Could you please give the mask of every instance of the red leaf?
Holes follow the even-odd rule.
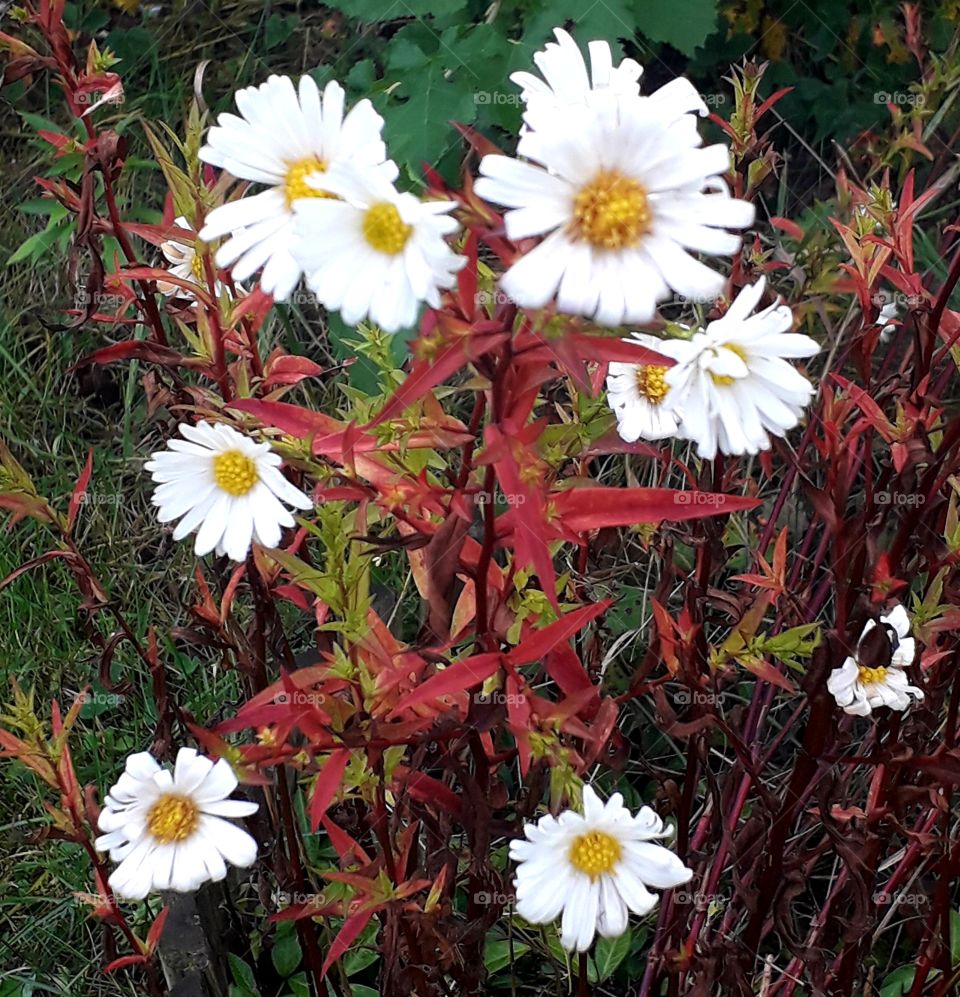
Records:
[[[104,967],[104,973],[108,973],[123,968],[130,966],[143,964],[148,961],[148,957],[139,953],[138,955],[127,955],[114,960]]]
[[[355,939],[360,935],[375,912],[374,907],[356,913],[347,918],[329,950],[322,968],[322,974],[326,975],[331,966],[350,946]]]
[[[334,750],[318,776],[314,786],[310,806],[311,831],[316,832],[341,782],[343,774],[350,757],[350,751],[346,748]]]
[[[596,617],[607,610],[612,604],[612,600],[604,600],[598,603],[582,607],[562,617],[558,620],[541,629],[535,631],[514,648],[507,656],[507,660],[515,667],[540,660],[551,650],[577,633]]]
[[[567,528],[575,532],[582,532],[607,527],[692,519],[754,508],[760,504],[759,500],[741,496],[695,491],[683,491],[661,488],[618,488],[598,486],[571,489],[553,494],[551,498],[560,519]]]
[[[616,361],[640,365],[673,366],[675,362],[672,358],[667,357],[639,344],[619,338],[575,333],[570,333],[565,337],[576,344],[581,359],[596,361]]]
[[[377,426],[401,413],[420,399],[429,391],[466,365],[470,361],[492,350],[508,338],[508,333],[496,333],[480,336],[464,336],[442,346],[435,360],[416,360],[409,374],[370,425],[371,428]]]
[[[145,360],[167,366],[177,366],[185,364],[185,358],[174,349],[148,341],[134,340],[117,343],[100,349],[78,361],[70,370],[79,369],[92,364],[103,365],[133,359]]]
[[[280,355],[268,361],[265,370],[264,387],[275,385],[292,385],[308,377],[317,376],[323,372],[323,367],[306,357],[290,355]]]
[[[148,949],[152,952],[155,950],[162,934],[163,928],[170,911],[170,907],[166,906],[155,919],[149,930],[146,942]]]
[[[453,663],[427,680],[402,698],[390,714],[394,716],[411,707],[457,693],[461,692],[484,681],[498,670],[502,662],[502,655],[498,652],[491,652],[472,656]]]
[[[84,501],[92,471],[92,448],[88,453],[84,468],[77,482],[69,504],[67,518],[67,534],[71,533],[75,523],[80,504]]]

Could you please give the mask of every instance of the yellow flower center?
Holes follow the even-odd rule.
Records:
[[[202,254],[196,250],[191,261],[191,270],[198,283],[203,283],[205,279]]]
[[[739,379],[726,375],[720,375],[710,372],[710,376],[716,386],[729,386]],[[728,350],[736,355],[746,364],[747,360],[746,354],[742,348],[736,345],[727,343],[718,348]]]
[[[377,251],[390,255],[396,255],[402,251],[412,232],[412,226],[404,223],[396,206],[389,202],[381,202],[371,206],[365,213],[363,221],[363,233],[369,245]]]
[[[654,406],[659,405],[663,400],[669,390],[664,378],[668,367],[657,365],[639,365],[636,370],[636,381],[639,392]]]
[[[231,495],[237,497],[245,495],[252,490],[259,478],[256,466],[254,461],[238,450],[230,450],[216,456],[213,461],[215,482],[219,488]]]
[[[873,668],[865,666],[858,667],[858,678],[860,683],[865,685],[881,683],[885,681],[888,669],[885,667],[877,667]]]
[[[319,172],[325,172],[328,164],[316,157],[309,157],[289,164],[283,185],[288,208],[290,208],[295,200],[309,197],[320,198],[336,198],[333,194],[316,189],[307,182],[307,178]]]
[[[639,182],[614,170],[602,170],[592,181],[578,191],[573,200],[573,219],[571,227],[573,237],[584,240],[599,249],[621,249],[635,246],[649,229],[652,216],[646,191]]]
[[[578,836],[571,845],[569,856],[571,863],[580,871],[585,873],[593,879],[610,872],[621,859],[622,849],[619,841],[607,833],[594,830]]]
[[[199,822],[199,809],[192,799],[174,794],[164,794],[151,808],[147,817],[147,829],[153,838],[163,844],[183,841],[195,832]]]

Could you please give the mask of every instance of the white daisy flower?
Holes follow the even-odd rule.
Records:
[[[692,300],[710,300],[721,292],[726,278],[692,257],[688,250],[729,256],[739,250],[741,239],[723,229],[745,227],[754,220],[754,206],[731,197],[721,177],[729,168],[729,153],[723,144],[702,148],[693,111],[706,110],[694,88],[669,85],[653,97],[624,97],[597,90],[588,105],[573,105],[536,116],[536,129],[521,136],[517,153],[531,162],[500,155],[484,156],[475,188],[480,197],[511,208],[504,216],[506,235],[512,240],[545,235],[539,245],[519,258],[501,279],[501,287],[520,307],[541,308],[556,297],[558,311],[589,316],[606,325],[650,321],[659,302],[668,298],[672,290]]]
[[[200,422],[195,427],[185,423],[178,426],[183,439],[168,440],[167,450],[155,452],[144,466],[157,484],[151,501],[158,509],[158,521],[164,523],[183,517],[172,534],[179,541],[196,529],[195,554],[202,556],[215,549],[218,555],[227,554],[234,561],[241,562],[245,559],[253,541],[269,548],[279,546],[282,527],[292,527],[295,521],[282,502],[299,509],[313,508],[311,499],[287,481],[278,469],[283,459],[270,449],[269,443],[257,443],[229,426]]]
[[[848,656],[841,667],[832,670],[827,682],[828,689],[844,712],[864,717],[878,707],[887,706],[894,710],[903,711],[910,705],[911,696],[919,700],[924,700],[923,691],[909,684],[905,670],[913,661],[916,652],[915,641],[910,635],[910,626],[906,611],[899,603],[888,614],[880,616],[880,627],[873,619],[867,622],[859,639],[855,656]]]
[[[204,882],[222,880],[227,874],[226,862],[239,867],[250,867],[258,857],[255,838],[225,818],[247,817],[259,808],[255,802],[228,799],[239,783],[229,763],[223,759],[214,762],[190,748],[181,748],[173,771],[162,769],[148,751],[128,756],[125,770],[107,796],[98,823],[103,834],[95,839],[95,847],[119,864],[109,878],[109,886],[120,897],[140,901],[151,891],[172,890],[186,893],[198,889]]]
[[[290,78],[273,75],[262,85],[239,90],[234,97],[241,116],[224,113],[208,134],[207,143],[200,151],[200,159],[229,171],[235,177],[269,185],[270,190],[223,204],[208,215],[199,237],[208,242],[234,232],[214,256],[219,267],[232,266],[234,279],[243,281],[262,267],[261,286],[277,300],[287,300],[302,272],[291,252],[293,240],[293,204],[300,199],[329,196],[308,182],[335,164],[376,170],[388,180],[396,179],[398,167],[387,159],[381,132],[383,121],[367,99],[360,101],[344,116],[344,90],[336,81],[328,82],[321,97],[314,79],[305,75],[300,80],[298,92]]]
[[[440,289],[453,287],[466,258],[455,254],[444,239],[459,227],[449,213],[455,201],[422,201],[410,193],[398,193],[390,181],[372,172],[351,171],[332,166],[323,176],[310,182],[336,195],[339,199],[299,200],[295,206],[297,242],[295,254],[306,275],[307,284],[327,310],[339,310],[344,321],[352,326],[367,317],[388,332],[413,326],[422,300],[434,307],[440,306]]]
[[[195,245],[171,239],[160,244],[160,249],[169,265],[169,271],[172,275],[196,285],[205,286],[205,279],[202,263],[202,256],[196,252]],[[194,293],[178,284],[157,279],[157,289],[161,294],[192,298],[196,297]],[[186,234],[197,238],[185,216],[180,216],[174,221],[174,226],[184,230]]]
[[[561,942],[568,951],[587,951],[597,932],[604,937],[617,937],[627,930],[628,910],[643,916],[656,905],[658,897],[646,888],[669,889],[689,881],[693,874],[675,854],[650,839],[667,836],[661,820],[654,811],[644,805],[635,818],[623,805],[622,796],[617,792],[604,805],[590,786],[583,787],[583,815],[569,809],[557,817],[547,814],[534,824],[524,825],[526,840],[516,839],[510,843],[510,857],[518,863],[515,885],[517,913],[531,924],[546,924],[562,914]]]
[[[677,413],[664,403],[669,390],[664,378],[669,366],[656,364],[636,364],[614,361],[609,363],[607,378],[607,401],[617,420],[617,430],[621,438],[631,443],[639,439],[658,440],[677,435],[679,420]],[[661,340],[649,335],[635,333],[624,342],[636,343],[667,356],[671,355],[673,340]]]
[[[581,51],[570,34],[560,27],[553,31],[558,42],[548,42],[543,50],[534,54],[533,59],[542,74],[543,79],[529,72],[515,72],[509,78],[521,88],[521,97],[526,106],[524,120],[531,127],[535,127],[539,116],[560,110],[572,105],[589,103],[595,93],[602,91],[624,96],[638,96],[642,67],[633,59],[624,59],[617,68],[613,66],[610,44],[602,40],[591,41],[588,45],[590,64],[589,73]]]
[[[712,459],[718,451],[727,454],[755,454],[770,447],[769,435],[782,436],[797,424],[815,389],[785,358],[810,357],[819,351],[818,343],[805,335],[788,332],[794,320],[788,306],[776,303],[752,315],[763,294],[765,282],[764,278],[742,290],[722,318],[710,323],[689,340],[671,340],[668,349],[677,362],[664,376],[670,390],[665,403],[681,415],[680,436],[696,441],[700,458]]]

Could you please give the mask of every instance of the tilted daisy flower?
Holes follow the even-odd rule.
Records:
[[[244,560],[253,541],[271,549],[280,543],[282,527],[292,527],[295,521],[282,502],[301,510],[314,507],[311,499],[285,479],[279,469],[282,459],[270,449],[269,443],[258,443],[227,425],[201,422],[194,426],[185,423],[178,426],[183,440],[171,439],[164,450],[155,452],[144,466],[157,484],[152,499],[162,524],[180,518],[172,536],[179,541],[196,529],[195,554],[202,556],[213,550],[239,562]]]
[[[664,378],[669,366],[658,364],[640,364],[612,361],[608,365],[607,384],[607,402],[617,418],[617,430],[621,438],[632,443],[639,439],[658,440],[678,435],[679,415],[664,403],[669,389]],[[635,333],[624,342],[635,343],[669,357],[674,341],[658,339],[649,335]]]
[[[380,174],[333,167],[314,182],[339,199],[303,200],[295,204],[297,243],[295,254],[306,275],[306,282],[326,309],[339,311],[345,323],[353,325],[368,317],[387,332],[413,326],[421,301],[438,308],[441,289],[453,287],[466,258],[454,253],[444,239],[459,227],[449,213],[456,203],[447,200],[422,201],[410,193],[400,193]]]
[[[841,667],[832,670],[828,678],[827,686],[839,706],[848,714],[866,716],[878,707],[887,706],[896,711],[903,711],[910,705],[912,697],[923,701],[924,695],[921,690],[909,684],[905,669],[912,664],[916,652],[915,641],[910,635],[910,625],[905,608],[898,604],[888,614],[880,616],[880,623],[870,619],[864,627],[854,656],[848,656]]]
[[[644,805],[635,817],[623,805],[622,796],[617,792],[604,804],[589,785],[583,788],[583,815],[569,809],[557,817],[549,814],[524,827],[526,840],[516,839],[510,843],[510,856],[518,865],[515,881],[517,913],[531,924],[546,924],[562,914],[561,942],[568,951],[587,951],[597,933],[604,937],[617,937],[627,930],[628,910],[643,916],[657,904],[658,897],[647,888],[669,889],[689,881],[693,874],[674,853],[651,840],[669,835],[656,812]]]
[[[109,792],[99,818],[99,828],[104,833],[95,840],[95,847],[119,864],[109,878],[109,886],[120,897],[140,901],[151,891],[171,890],[181,892],[197,890],[204,882],[223,880],[227,871],[226,862],[239,867],[250,867],[257,858],[257,843],[251,835],[225,818],[247,817],[259,808],[255,802],[228,799],[239,783],[229,763],[224,758],[215,762],[184,747],[178,753],[173,771],[162,769],[148,751],[128,756],[124,772]]]
[[[786,360],[813,356],[820,346],[808,336],[788,332],[794,321],[789,307],[777,302],[758,312],[753,313],[762,296],[766,280],[762,279],[742,290],[721,319],[712,322],[688,340],[674,339],[664,349],[678,362],[663,375],[670,391],[665,402],[681,415],[680,436],[695,441],[700,458],[711,459],[719,452],[735,455],[755,454],[770,447],[769,435],[782,436],[797,424],[814,391],[813,385]]]
[[[542,242],[520,257],[501,279],[501,289],[523,308],[541,308],[555,297],[558,311],[592,317],[604,325],[650,321],[658,304],[673,292],[698,301],[717,297],[726,278],[692,256],[689,251],[731,256],[740,248],[740,238],[724,229],[745,227],[753,222],[754,210],[751,204],[732,198],[721,177],[729,168],[729,153],[723,144],[702,148],[694,113],[706,108],[692,87],[669,87],[665,96],[625,97],[598,90],[588,105],[573,105],[536,116],[536,129],[523,135],[518,144],[519,160],[503,155],[484,156],[475,188],[478,196],[509,208],[504,217],[506,234],[512,241],[543,235]]]
[[[607,41],[597,40],[588,43],[590,66],[589,72],[579,47],[570,34],[561,28],[556,28],[554,32],[557,42],[548,42],[543,50],[534,54],[533,59],[542,74],[542,79],[534,74],[520,71],[512,74],[509,78],[521,88],[521,98],[526,105],[524,120],[531,127],[535,127],[538,117],[572,105],[588,103],[595,92],[608,91],[616,95],[637,96],[642,68],[634,59],[624,59],[617,68],[613,66],[611,49]]]
[[[202,256],[196,252],[195,244],[170,239],[160,244],[160,249],[169,265],[169,274],[196,285],[205,286],[205,277],[202,265]],[[157,279],[157,289],[161,294],[192,298],[195,297],[194,292],[178,284]],[[186,235],[197,238],[185,216],[179,216],[174,223],[175,227],[184,230]]]
[[[288,298],[302,273],[292,254],[293,230],[293,205],[300,199],[328,196],[308,182],[335,164],[376,170],[389,181],[397,177],[397,166],[386,158],[386,149],[381,137],[383,121],[368,100],[361,100],[344,116],[344,90],[336,81],[328,82],[322,96],[311,76],[301,77],[298,91],[289,77],[271,76],[264,84],[239,90],[234,97],[241,116],[224,113],[210,130],[199,157],[236,177],[268,185],[271,189],[221,205],[209,214],[199,237],[207,242],[234,233],[216,252],[217,266],[231,268],[235,280],[243,281],[262,267],[261,287],[279,301]]]

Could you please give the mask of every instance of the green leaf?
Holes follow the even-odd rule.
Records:
[[[58,219],[52,216],[45,229],[27,238],[7,260],[7,266],[13,265],[29,258],[35,259],[41,256],[56,242],[59,237],[69,230],[69,224],[61,225]]]
[[[632,946],[633,933],[629,930],[615,939],[602,938],[598,941],[594,954],[588,965],[588,980],[594,984],[607,980],[629,954]]]
[[[278,974],[282,977],[289,977],[300,964],[302,957],[300,945],[295,932],[291,931],[278,937],[271,951],[271,959]]]
[[[911,966],[902,966],[887,975],[883,981],[880,992],[880,997],[901,997],[909,992],[912,987],[915,975],[915,968]]]
[[[282,15],[274,13],[267,20],[264,26],[264,45],[267,50],[271,50],[284,42],[293,34],[299,23],[299,17],[295,15]]]
[[[390,103],[385,113],[385,139],[395,159],[407,167],[412,175],[419,176],[422,162],[436,167],[446,154],[460,145],[461,139],[451,126],[450,121],[471,124],[476,117],[477,105],[468,67],[459,58],[453,49],[455,29],[448,29],[436,51],[430,53],[412,40],[412,33],[406,35],[402,32],[394,39],[388,51],[387,82],[397,84],[391,89]]]
[[[411,17],[428,17],[440,12],[447,16],[460,12],[466,7],[466,0],[443,0],[442,5],[433,0],[327,0],[326,6],[339,10],[345,15],[368,23],[388,21]]]
[[[484,961],[488,974],[493,975],[499,972],[530,950],[530,945],[515,939],[511,943],[511,939],[488,939],[485,946]]]
[[[642,34],[652,41],[668,43],[687,56],[692,56],[696,50],[717,28],[718,12],[716,0],[673,0],[669,3],[658,0],[636,0],[636,24]]]
[[[259,992],[253,971],[249,965],[232,953],[228,953],[228,960],[231,974],[241,994],[245,997],[252,995],[259,997]]]
[[[573,27],[572,33],[584,52],[588,42],[598,39],[608,41],[615,54],[621,53],[620,39],[633,40],[638,19],[634,8],[636,0],[605,0],[595,3],[590,3],[583,0],[557,0],[548,4],[538,5],[535,13],[525,21],[524,40],[539,49],[547,41],[553,41],[553,28],[572,21]],[[664,8],[673,16],[673,4]],[[664,0],[656,0],[660,5]]]
[[[353,984],[350,988],[351,997],[381,997],[378,991],[368,986]]]
[[[950,939],[951,963],[953,967],[960,966],[960,913],[956,910],[950,910]]]

